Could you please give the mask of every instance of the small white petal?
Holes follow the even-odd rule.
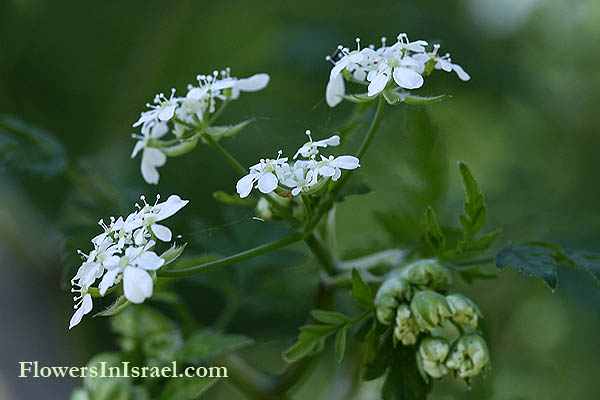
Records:
[[[252,189],[255,179],[255,175],[251,174],[248,174],[240,179],[237,183],[236,186],[236,190],[240,197],[243,198],[247,197],[250,193]]]
[[[142,269],[129,266],[125,268],[123,279],[123,286],[125,297],[134,304],[139,304],[152,295],[153,291],[153,281],[149,273]]]
[[[145,146],[145,142],[142,140],[140,140],[136,142],[136,143],[130,157],[133,159],[144,147]]]
[[[160,112],[158,116],[159,120],[163,121],[167,121],[171,119],[174,115],[177,104],[173,104],[163,108]]]
[[[248,78],[243,79],[239,79],[236,83],[237,88],[242,91],[249,92],[258,91],[264,89],[268,85],[270,78],[268,74],[263,73],[259,74],[256,74]]]
[[[452,69],[456,72],[458,76],[462,81],[466,81],[470,80],[471,77],[470,76],[460,65],[456,64],[452,64]]]
[[[359,159],[356,157],[348,155],[343,155],[345,156],[340,156],[334,159],[330,164],[332,167],[345,169],[350,170],[356,169],[360,166]]]
[[[345,87],[344,80],[342,75],[339,74],[332,78],[331,76],[326,88],[326,102],[330,107],[334,107],[343,101],[342,97],[345,93]]]
[[[269,173],[264,174],[259,178],[258,183],[258,188],[262,193],[266,194],[270,193],[277,188],[278,184],[277,178],[274,174],[269,172]]]
[[[368,87],[368,96],[373,96],[383,91],[390,79],[389,73],[385,72],[387,73],[382,73],[375,76],[371,82]]]
[[[183,200],[177,195],[171,195],[166,201],[156,206],[159,210],[155,220],[159,221],[163,220],[173,215],[189,203],[189,200]]]
[[[168,242],[171,240],[172,234],[170,230],[170,229],[165,226],[157,224],[152,224],[151,227],[152,231],[156,237],[160,240],[164,242]]]
[[[119,270],[118,269],[115,269],[107,271],[99,285],[99,291],[101,296],[104,296],[106,292],[114,283],[115,279],[119,272]]]
[[[323,176],[330,177],[334,175],[335,173],[335,168],[327,165],[320,168],[319,169],[319,174]]]
[[[165,260],[157,255],[157,254],[151,251],[145,252],[139,257],[134,262],[141,268],[148,270],[156,270],[160,268],[164,264]]]
[[[398,67],[394,69],[393,75],[395,83],[399,86],[406,89],[416,89],[422,86],[424,82],[423,77],[417,72],[409,68]]]

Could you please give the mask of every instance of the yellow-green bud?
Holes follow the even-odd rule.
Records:
[[[408,282],[418,287],[431,289],[437,291],[445,291],[451,283],[451,275],[449,270],[434,259],[423,259],[411,264],[404,269],[402,275]]]
[[[261,197],[258,201],[256,208],[257,214],[260,218],[266,221],[268,221],[272,219],[273,215],[269,201],[265,198]]]
[[[414,345],[420,332],[420,328],[412,316],[412,314],[407,304],[401,304],[397,310],[395,321],[394,334],[395,339],[405,345]]]
[[[448,303],[452,312],[452,319],[455,323],[473,328],[473,329],[477,328],[479,319],[482,315],[476,304],[469,298],[461,294],[452,294],[445,297]]]
[[[414,318],[422,330],[427,330],[432,331],[438,327],[444,319],[452,315],[448,304],[445,297],[433,291],[425,291],[417,292],[413,297],[410,307]]]
[[[448,369],[445,364],[445,361],[450,349],[448,342],[443,338],[427,337],[421,341],[418,352],[417,359],[420,368],[433,378],[440,378],[448,373]]]
[[[378,319],[382,324],[388,325],[392,324],[396,315],[396,311],[400,303],[410,298],[410,287],[405,280],[398,276],[394,276],[386,280],[381,286],[376,294],[375,303],[376,311]]]
[[[485,340],[480,336],[476,334],[468,334],[461,337],[455,344],[446,361],[446,367],[456,370],[459,377],[464,378],[469,378],[478,375],[490,362],[490,354]]]

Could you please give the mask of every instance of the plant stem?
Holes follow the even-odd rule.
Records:
[[[276,241],[255,247],[230,256],[184,269],[172,270],[158,270],[158,276],[176,278],[180,277],[191,276],[201,272],[209,271],[251,258],[255,257],[268,252],[273,251],[304,239],[304,235],[300,232],[296,232]]]
[[[333,256],[327,247],[325,247],[320,239],[316,235],[314,232],[311,232],[304,240],[311,251],[323,267],[328,276],[333,276],[338,272],[337,264]]]
[[[203,139],[218,153],[236,170],[239,174],[244,175],[247,173],[247,169],[235,158],[224,148],[208,134],[202,134]]]
[[[406,257],[406,251],[393,248],[374,253],[366,256],[351,260],[343,261],[339,262],[338,265],[339,269],[343,270],[362,269],[369,269],[382,264],[393,266],[400,264]]]

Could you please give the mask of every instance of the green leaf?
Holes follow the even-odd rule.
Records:
[[[348,324],[339,329],[336,336],[335,347],[336,359],[338,363],[341,363],[345,352],[347,340],[347,336]]]
[[[213,139],[218,140],[225,137],[229,137],[235,135],[241,131],[247,126],[255,120],[249,119],[234,125],[224,126],[212,126],[205,129],[203,133],[210,135]]]
[[[565,255],[576,264],[584,269],[590,273],[596,280],[600,285],[600,254],[591,252],[570,250],[566,250]]]
[[[557,284],[557,262],[554,257],[554,251],[546,247],[535,245],[516,245],[510,244],[498,253],[495,261],[498,268],[504,268],[509,266],[528,276],[534,276],[544,280],[554,290]]]
[[[466,215],[460,215],[459,219],[462,227],[468,237],[473,237],[482,227],[485,222],[486,216],[486,207],[483,196],[476,181],[465,163],[458,161],[458,167],[465,190],[466,198],[464,208]]]
[[[337,312],[316,309],[311,311],[311,314],[314,319],[324,324],[338,326],[343,325],[351,321],[349,317]]]
[[[440,101],[448,95],[441,95],[429,97],[418,96],[410,94],[406,92],[401,92],[393,90],[388,89],[383,92],[383,95],[388,104],[393,105],[397,105],[403,103],[414,105],[424,105],[429,104]]]
[[[371,327],[366,336],[365,341],[365,347],[362,360],[363,364],[367,364],[371,363],[375,359],[380,342],[380,337],[377,331],[377,322],[374,318]]]
[[[178,246],[174,243],[170,248],[159,256],[165,260],[164,266],[165,265],[169,264],[177,259],[183,252],[183,251],[187,245],[187,243],[183,243],[185,244]]]
[[[213,193],[213,198],[218,201],[224,204],[239,206],[252,206],[256,205],[256,199],[252,197],[240,198],[240,196],[236,194],[237,195],[232,195],[227,193],[223,191],[217,191]]]
[[[189,378],[171,378],[167,383],[164,391],[161,397],[162,400],[196,400],[212,387],[219,380],[216,378],[201,378],[197,377]]]
[[[393,355],[393,359],[385,379],[381,392],[383,400],[426,400],[430,388],[419,372],[416,361],[415,346],[398,346]]]
[[[322,351],[325,345],[325,340],[337,330],[337,326],[325,325],[305,325],[300,328],[300,334],[296,343],[286,350],[283,354],[284,360],[288,362],[295,362],[302,358],[316,354]]]
[[[471,241],[461,241],[458,243],[458,247],[461,252],[476,252],[483,251],[489,248],[494,242],[498,237],[502,231],[501,229],[497,229],[497,230]]]
[[[439,225],[433,208],[429,206],[426,211],[426,219],[427,223],[426,232],[426,239],[429,244],[432,248],[436,254],[440,254],[445,248],[446,244],[445,237]]]
[[[177,353],[177,359],[187,363],[198,364],[202,362],[209,361],[223,354],[235,351],[252,345],[254,342],[250,337],[243,335],[221,333],[210,330],[203,330],[191,336]]]
[[[104,310],[95,314],[94,317],[106,317],[113,316],[120,313],[129,307],[132,303],[123,296],[120,296],[108,307]]]
[[[367,381],[377,379],[385,373],[394,358],[394,350],[392,329],[388,329],[375,354],[375,355],[370,362],[366,364],[363,379]]]
[[[30,125],[15,117],[4,115],[0,117],[0,165],[20,171],[47,177],[52,177],[62,172],[67,164],[67,157],[65,149],[56,137],[43,129]]]
[[[198,140],[199,136],[196,135],[188,139],[185,139],[175,144],[167,146],[161,146],[159,149],[169,157],[174,157],[182,155],[187,153],[191,151],[196,147]]]
[[[351,295],[360,306],[364,308],[370,308],[374,307],[374,301],[371,289],[363,280],[359,272],[355,268],[352,271],[352,288]]]

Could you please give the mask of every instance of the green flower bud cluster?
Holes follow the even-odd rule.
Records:
[[[452,282],[450,271],[436,260],[424,259],[409,265],[399,273],[386,280],[378,290],[375,301],[377,319],[383,324],[393,326],[394,341],[407,345],[419,344],[417,355],[418,365],[424,375],[438,379],[453,370],[460,378],[470,378],[479,374],[490,361],[489,351],[484,339],[476,333],[481,315],[479,308],[472,300],[460,293],[446,294]],[[453,326],[454,338],[448,338],[447,326]]]

